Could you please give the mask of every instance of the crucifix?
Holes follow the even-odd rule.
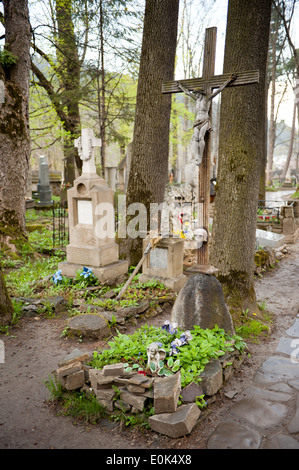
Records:
[[[202,204],[203,208],[202,219],[202,228],[207,232],[207,239],[197,251],[197,265],[191,269],[194,271],[213,272],[213,268],[209,264],[209,227],[210,179],[210,137],[212,109],[212,99],[226,87],[246,85],[248,84],[259,83],[259,71],[255,70],[247,72],[235,72],[231,74],[214,75],[215,67],[216,41],[217,27],[206,28],[204,49],[203,68],[202,77],[177,81],[169,81],[162,84],[162,93],[164,94],[185,92],[184,93],[196,100],[196,120],[193,126],[194,130],[193,137],[193,145],[197,162],[199,166],[199,198],[198,202]],[[214,88],[218,91],[213,92]]]
[[[94,137],[92,129],[82,129],[80,137],[74,140],[74,146],[78,148],[78,153],[80,158],[83,162],[82,174],[92,175],[96,174],[95,158],[94,151],[95,147],[101,147],[101,139]]]

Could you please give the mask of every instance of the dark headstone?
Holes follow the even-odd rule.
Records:
[[[194,325],[197,325],[204,329],[208,328],[212,329],[217,325],[228,333],[234,333],[234,329],[232,319],[225,302],[224,296],[221,284],[215,276],[202,273],[190,277],[185,285],[179,293],[173,307],[171,321],[178,323],[179,328],[185,330],[192,330]]]

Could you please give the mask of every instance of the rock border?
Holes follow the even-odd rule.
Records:
[[[196,402],[197,398],[203,395],[207,402],[213,402],[217,393],[228,380],[232,374],[243,362],[244,356],[236,350],[230,353],[226,353],[218,359],[211,359],[200,376],[202,380],[198,383],[192,382],[182,389],[180,371],[169,377],[150,377],[134,371],[126,372],[123,363],[107,365],[100,369],[94,369],[89,364],[92,359],[92,354],[82,352],[76,349],[58,364],[58,368],[53,371],[54,378],[67,391],[78,390],[96,395],[97,400],[110,414],[118,410],[130,414],[142,413],[147,405],[154,408],[154,414],[147,419],[151,430],[172,438],[178,438],[190,433],[197,423],[199,418],[204,417]]]

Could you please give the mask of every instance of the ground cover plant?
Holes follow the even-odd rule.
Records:
[[[194,326],[192,330],[186,334],[178,328],[169,329],[165,328],[144,325],[139,328],[131,335],[127,335],[119,333],[108,343],[109,349],[94,352],[91,364],[94,368],[100,369],[105,365],[114,363],[123,362],[127,371],[134,370],[148,375],[167,376],[172,374],[180,370],[181,374],[181,383],[183,387],[192,382],[197,382],[201,381],[199,376],[211,359],[221,357],[227,352],[232,352],[236,350],[242,353],[247,345],[239,335],[229,335],[222,329],[217,326],[212,329],[203,329],[198,326]],[[158,368],[147,364],[147,348],[150,344],[155,342],[166,351],[166,357],[164,361],[160,361]]]

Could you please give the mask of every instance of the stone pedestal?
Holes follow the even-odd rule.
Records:
[[[139,279],[140,282],[144,283],[154,279],[162,283],[167,287],[177,292],[186,284],[186,277],[183,273],[183,253],[184,243],[182,239],[176,238],[165,238],[159,242],[155,249],[151,250],[142,267],[142,273]],[[144,251],[148,243],[148,240],[144,240],[143,245]]]
[[[110,280],[114,280],[128,271],[128,261],[119,261],[119,248],[115,240],[115,232],[113,198],[113,190],[106,185],[105,180],[97,175],[92,152],[92,138],[88,135],[86,146],[91,155],[85,156],[82,175],[74,181],[74,187],[67,191],[69,215],[69,232],[70,244],[66,247],[67,261],[59,264],[63,275],[76,278],[76,273],[85,267],[89,267],[101,283]],[[84,155],[84,145],[82,150],[80,141],[80,153]]]

